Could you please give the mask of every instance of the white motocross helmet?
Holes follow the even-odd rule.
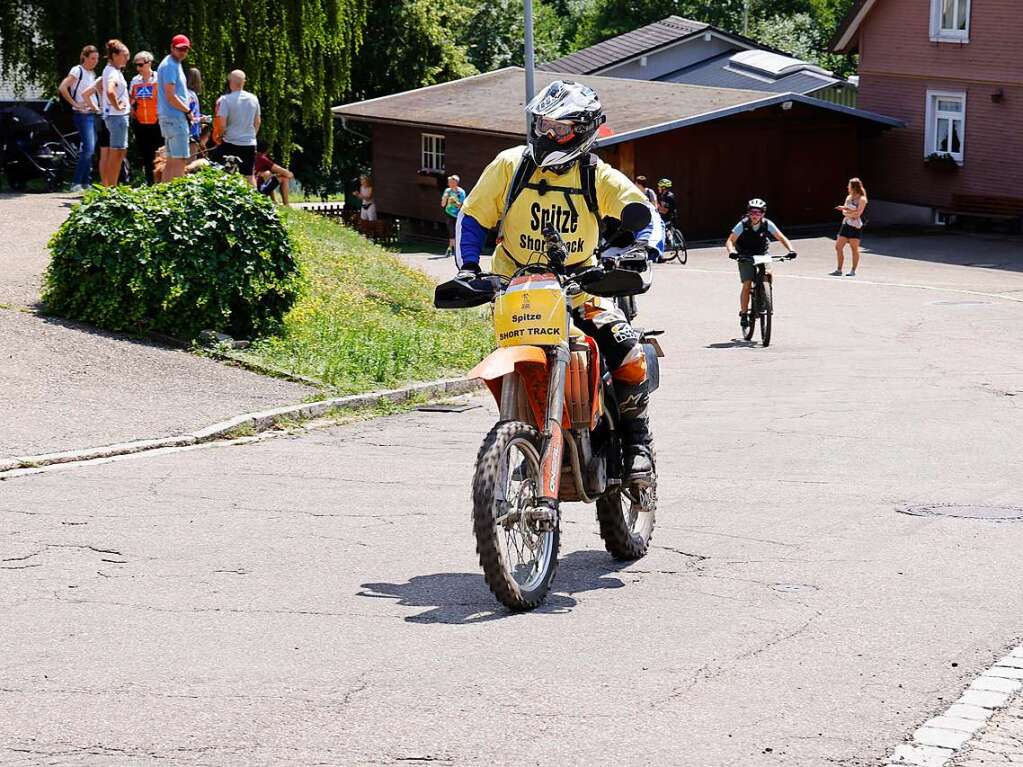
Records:
[[[525,109],[529,119],[529,134],[527,138],[533,160],[540,167],[553,167],[566,166],[590,150],[597,138],[598,128],[606,119],[598,96],[590,87],[570,81],[559,80],[552,83],[531,100]]]

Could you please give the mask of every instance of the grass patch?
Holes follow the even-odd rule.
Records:
[[[263,363],[322,381],[337,394],[356,393],[464,373],[493,347],[492,329],[485,310],[439,311],[432,307],[434,284],[429,277],[402,264],[390,253],[348,229],[316,215],[296,210],[281,210],[292,239],[302,276],[299,296],[284,319],[280,334],[255,340],[246,353]]]

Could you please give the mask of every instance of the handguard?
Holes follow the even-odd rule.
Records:
[[[603,259],[603,267],[594,267],[579,275],[578,281],[589,294],[605,297],[617,297],[643,294],[649,290],[652,284],[652,271],[645,256],[640,259],[628,257]]]
[[[483,305],[492,301],[501,287],[501,278],[496,275],[482,275],[471,279],[453,279],[439,285],[435,288],[434,306],[440,309],[450,309],[469,308]]]

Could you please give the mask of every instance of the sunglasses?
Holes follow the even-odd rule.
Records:
[[[765,212],[761,209],[753,208],[748,211],[749,215],[754,216],[763,216]]]
[[[133,63],[135,66],[140,68],[141,67],[145,66],[145,65],[150,62],[141,62],[137,61]]]

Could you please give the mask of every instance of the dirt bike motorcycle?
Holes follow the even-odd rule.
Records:
[[[524,266],[509,279],[487,273],[470,280],[454,279],[437,287],[434,304],[439,308],[463,308],[492,302],[497,348],[467,375],[484,381],[499,406],[499,419],[484,440],[477,457],[473,483],[473,521],[478,555],[489,589],[502,604],[515,611],[539,607],[548,593],[557,570],[562,502],[594,503],[601,536],[609,553],[617,559],[637,559],[646,553],[654,527],[656,508],[656,475],[641,484],[626,485],[617,402],[611,376],[594,340],[571,327],[571,300],[581,292],[612,298],[634,296],[650,288],[649,263],[618,257],[626,238],[648,225],[651,213],[645,205],[631,204],[623,211],[619,234],[609,247],[598,251],[600,266],[570,270],[565,268],[566,250],[557,232],[549,227],[543,230],[549,263]],[[653,332],[638,331],[646,358],[651,393],[659,380],[658,357],[663,355]]]

